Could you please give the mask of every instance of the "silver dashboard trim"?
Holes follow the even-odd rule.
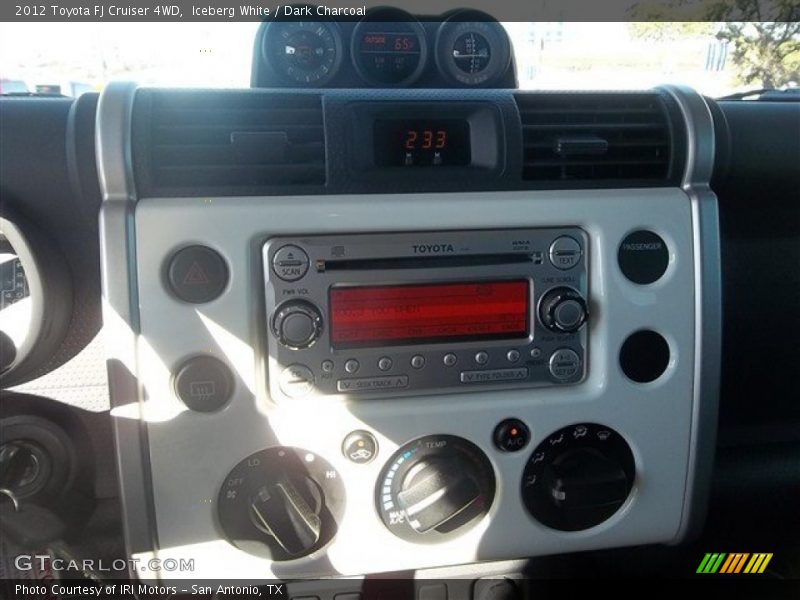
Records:
[[[143,419],[124,418],[114,414],[118,409],[137,410],[143,396],[141,384],[136,374],[136,363],[139,328],[138,287],[136,278],[135,209],[136,193],[133,175],[130,134],[133,104],[137,87],[134,83],[116,82],[108,85],[100,97],[97,108],[95,137],[97,168],[103,200],[99,217],[99,224],[104,333],[108,355],[107,364],[113,430],[117,449],[116,456],[122,508],[122,517],[126,551],[129,556],[157,547],[146,423]],[[138,575],[130,572],[131,578]]]
[[[699,533],[706,516],[713,472],[717,432],[722,344],[722,292],[720,238],[718,200],[710,185],[715,159],[715,138],[713,117],[704,97],[687,86],[662,86],[677,102],[685,120],[688,142],[687,166],[682,182],[682,187],[689,197],[692,204],[694,251],[696,337],[695,342],[695,377],[691,444],[687,474],[685,508],[681,527],[676,536],[676,543]]]

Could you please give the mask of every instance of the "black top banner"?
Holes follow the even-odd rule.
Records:
[[[0,4],[0,21],[85,22],[205,22],[258,21],[280,19],[316,21],[321,19],[359,20],[365,17],[371,8],[391,6],[408,12],[421,19],[440,20],[462,9],[474,9],[456,14],[453,18],[476,21],[475,9],[503,22],[548,22],[693,21],[796,22],[800,16],[800,2],[796,0],[408,0],[401,2],[382,0],[331,0],[314,4],[282,4],[277,0],[5,0]]]

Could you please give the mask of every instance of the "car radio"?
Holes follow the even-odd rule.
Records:
[[[364,397],[493,388],[536,387],[579,383],[585,376],[587,367],[586,335],[587,307],[587,236],[580,228],[485,230],[269,238],[263,248],[270,389],[274,398],[297,398],[321,395]]]

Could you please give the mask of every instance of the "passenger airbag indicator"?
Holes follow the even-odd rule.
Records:
[[[524,280],[463,283],[400,285],[390,286],[333,287],[330,292],[331,321],[331,343],[335,347],[374,346],[391,343],[412,344],[483,339],[525,338],[528,334],[529,296],[529,282]]]

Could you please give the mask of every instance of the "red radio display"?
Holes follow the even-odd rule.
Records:
[[[528,335],[529,285],[528,280],[514,280],[471,283],[424,284],[387,286],[333,287],[330,292],[331,342],[334,347],[373,346],[384,344],[405,344],[486,339],[524,337]]]

